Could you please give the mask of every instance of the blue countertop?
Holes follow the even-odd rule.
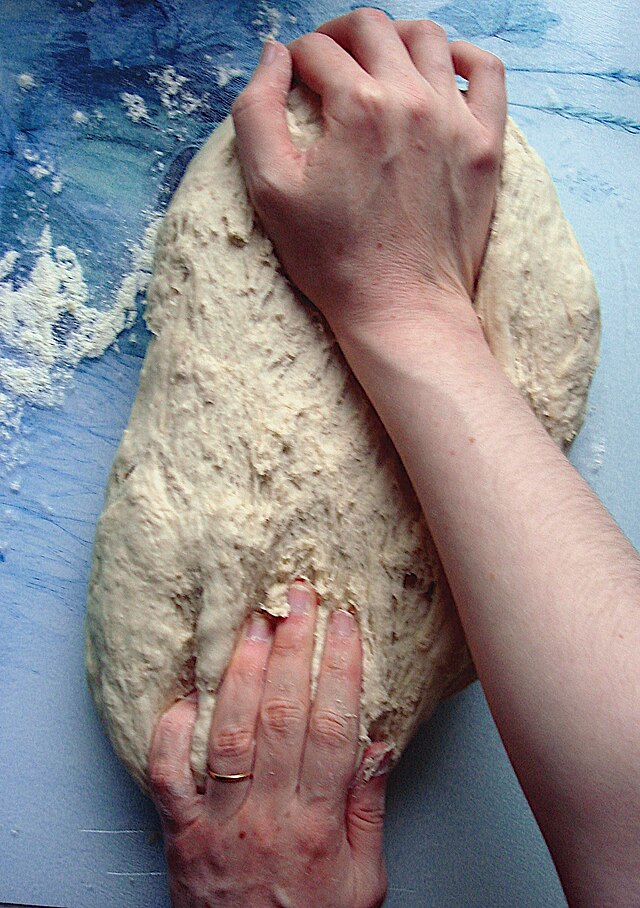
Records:
[[[92,539],[110,463],[128,417],[148,336],[141,318],[152,230],[191,155],[224,116],[252,69],[267,34],[286,40],[351,7],[328,0],[230,0],[214,4],[208,0],[4,0],[0,5],[0,499],[0,902],[68,908],[161,908],[168,905],[165,868],[156,814],[113,755],[90,703],[83,672],[83,621]],[[385,6],[396,18],[432,17],[454,37],[464,37],[500,55],[507,65],[511,114],[544,158],[596,277],[603,308],[602,360],[593,383],[585,425],[570,456],[636,546],[640,544],[639,306],[640,266],[637,232],[640,192],[640,21],[634,0],[604,0],[594,8],[575,0],[464,0],[444,3],[397,2]],[[387,832],[390,890],[387,905],[397,908],[557,908],[565,904],[555,873],[476,684],[442,707],[420,732],[391,780]]]

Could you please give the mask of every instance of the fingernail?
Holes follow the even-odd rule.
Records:
[[[288,601],[290,608],[290,614],[301,615],[309,613],[315,594],[307,585],[300,581],[296,581],[288,590]]]
[[[271,625],[265,617],[258,613],[254,613],[251,618],[246,631],[246,639],[255,642],[264,642],[269,639],[271,632]]]
[[[269,39],[264,43],[260,59],[260,65],[270,65],[274,60],[277,53],[277,47],[276,42],[271,39]]]
[[[337,635],[343,637],[348,637],[352,635],[355,629],[355,621],[351,613],[343,609],[339,609],[333,612],[331,624]]]

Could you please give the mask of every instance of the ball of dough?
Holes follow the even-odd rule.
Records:
[[[192,161],[160,227],[146,317],[153,334],[141,373],[139,390],[110,475],[105,506],[97,527],[86,624],[86,664],[92,693],[117,753],[145,790],[147,754],[155,722],[174,700],[196,686],[200,695],[191,762],[198,781],[204,780],[208,731],[218,685],[246,614],[256,608],[285,616],[287,584],[298,575],[310,579],[321,597],[313,672],[317,670],[328,612],[338,605],[356,610],[363,639],[364,663],[361,738],[387,741],[398,756],[419,724],[442,699],[474,678],[473,666],[441,566],[410,483],[391,442],[319,314],[292,290],[248,201],[236,151],[232,121],[227,118]],[[504,369],[559,445],[567,445],[579,428],[598,351],[599,317],[595,285],[543,164],[509,120],[496,209],[475,302],[488,342]],[[291,135],[302,148],[321,130],[318,106],[301,88],[290,95],[289,112]]]

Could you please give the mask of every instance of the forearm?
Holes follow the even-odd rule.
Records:
[[[475,663],[494,716],[516,770],[548,842],[570,897],[579,905],[614,904],[606,862],[607,843],[617,842],[620,855],[637,862],[640,807],[640,570],[638,557],[594,495],[548,436],[501,372],[476,327],[425,316],[423,327],[395,332],[404,338],[400,349],[390,335],[369,330],[339,337],[344,352],[393,439],[416,490],[448,576]],[[622,882],[638,871],[618,867]]]

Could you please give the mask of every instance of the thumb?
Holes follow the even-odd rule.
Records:
[[[264,46],[260,61],[249,83],[233,104],[232,111],[237,140],[237,146],[244,174],[250,193],[257,187],[274,185],[283,165],[300,156],[292,142],[286,118],[286,105],[292,77],[292,59],[288,47],[274,40],[268,40]]]
[[[382,860],[386,786],[391,754],[386,744],[377,743],[368,749],[364,756],[356,778],[356,782],[349,795],[346,815],[347,837],[355,857],[366,861],[375,862]],[[378,763],[378,767],[370,777],[366,777],[365,767]]]
[[[171,827],[178,827],[189,821],[197,811],[198,801],[196,784],[191,770],[190,759],[191,744],[197,711],[196,693],[176,702],[158,721],[154,730],[148,757],[148,781],[152,797],[165,823]]]

